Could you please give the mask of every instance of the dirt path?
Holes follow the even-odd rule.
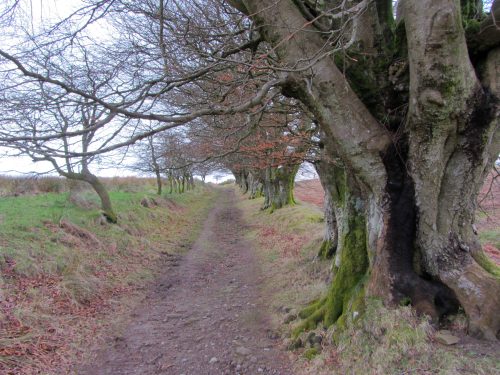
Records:
[[[221,192],[215,205],[210,213],[199,238],[188,254],[183,257],[170,257],[164,276],[158,280],[153,290],[140,308],[132,314],[132,320],[122,335],[111,340],[108,347],[100,350],[92,363],[77,370],[78,374],[96,375],[101,374],[174,374],[178,375],[231,374],[292,374],[285,355],[277,347],[277,343],[268,337],[264,308],[259,306],[259,271],[250,244],[242,238],[244,227],[240,212],[235,206],[236,198],[233,190],[228,189]]]

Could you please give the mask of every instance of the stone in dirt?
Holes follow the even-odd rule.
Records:
[[[209,362],[209,364],[213,364],[219,361],[218,360],[216,357],[212,357]]]
[[[247,356],[251,354],[251,350],[242,346],[237,348],[236,349],[236,353],[242,356]]]
[[[442,344],[447,345],[453,345],[457,344],[460,340],[459,337],[452,335],[450,331],[445,330],[441,330],[436,333],[435,337],[436,341]]]

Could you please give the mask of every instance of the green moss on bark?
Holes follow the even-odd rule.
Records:
[[[111,210],[112,211],[108,210],[109,211],[103,211],[103,214],[108,222],[111,223],[115,224],[118,222],[118,218],[115,212]]]
[[[500,267],[495,264],[483,251],[479,251],[481,252],[474,253],[473,256],[477,263],[488,272],[492,275],[496,277],[498,279],[500,279]]]
[[[348,218],[346,228],[340,239],[341,243],[340,265],[335,271],[335,275],[333,281],[326,297],[310,305],[300,312],[299,316],[305,320],[294,330],[293,335],[298,336],[301,332],[309,330],[315,327],[319,322],[323,322],[325,326],[329,326],[339,321],[343,314],[347,314],[353,311],[361,311],[364,298],[364,292],[365,276],[368,270],[368,257],[366,245],[366,224],[363,212],[352,212],[352,210]]]
[[[335,249],[331,240],[324,240],[321,245],[320,249],[318,253],[318,257],[322,259],[327,259],[332,257],[335,252]]]

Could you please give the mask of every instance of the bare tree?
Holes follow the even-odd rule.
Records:
[[[113,121],[114,115],[103,111],[96,105],[86,100],[79,103],[61,100],[54,100],[51,94],[44,85],[36,82],[29,86],[29,91],[21,91],[7,95],[4,99],[3,105],[10,115],[8,119],[9,126],[15,126],[19,133],[30,134],[33,140],[13,141],[3,145],[31,157],[34,162],[45,161],[49,162],[58,174],[71,180],[83,181],[90,184],[99,197],[103,215],[112,223],[117,223],[117,216],[113,209],[111,199],[105,186],[96,175],[91,172],[90,165],[95,157],[88,153],[93,149],[106,146],[106,140],[102,141],[95,129]],[[87,76],[91,91],[96,92],[101,85],[106,85],[106,80],[98,83],[90,73]],[[50,132],[57,132],[61,135],[56,139],[43,140],[44,135]],[[74,138],[66,135],[71,132],[76,132],[80,135]],[[73,152],[77,152],[80,156],[73,156]]]

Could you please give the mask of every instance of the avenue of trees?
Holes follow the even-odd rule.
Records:
[[[474,229],[478,192],[500,151],[500,1],[462,0],[298,0],[276,1],[248,0],[144,0],[84,0],[67,18],[30,23],[22,2],[11,0],[1,4],[0,92],[0,146],[12,148],[37,160],[49,160],[61,175],[93,183],[88,164],[96,157],[136,144],[141,168],[157,175],[161,194],[161,175],[167,176],[170,190],[191,182],[192,177],[220,169],[232,170],[238,184],[252,196],[265,195],[264,208],[277,209],[293,202],[293,180],[301,161],[313,162],[325,190],[327,235],[320,253],[332,258],[334,275],[328,294],[302,311],[303,324],[297,330],[312,328],[319,322],[340,324],[359,308],[366,296],[377,296],[390,305],[409,300],[416,309],[436,321],[462,307],[469,319],[469,333],[494,341],[500,334],[500,282],[497,268],[485,257]]]

